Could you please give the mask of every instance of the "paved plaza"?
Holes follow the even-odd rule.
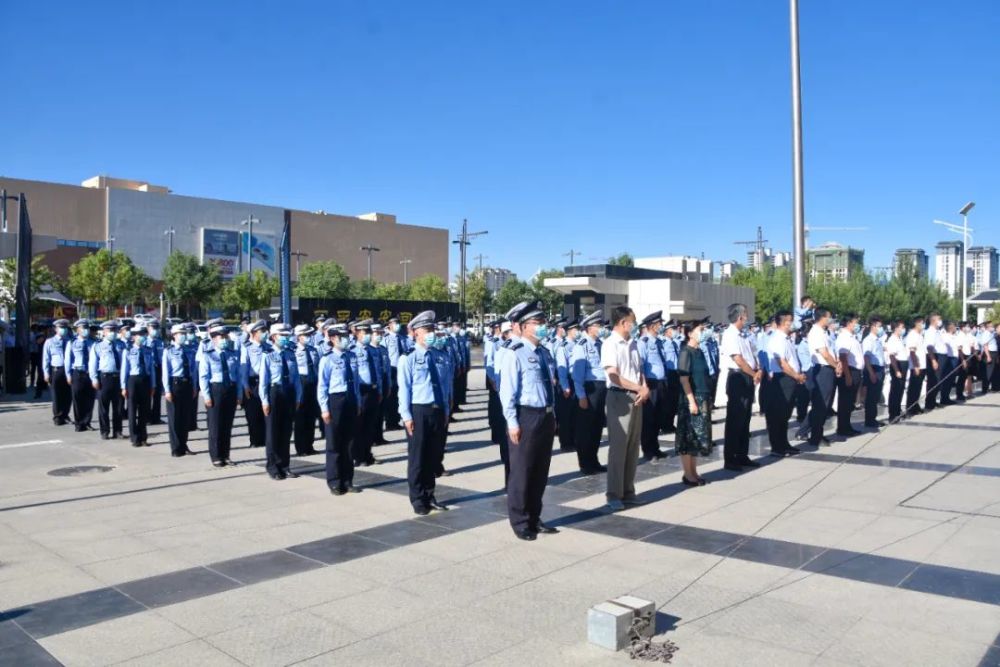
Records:
[[[1000,395],[994,394],[786,460],[768,458],[763,418],[754,417],[752,450],[763,467],[738,475],[723,470],[719,458],[701,462],[709,486],[686,489],[677,460],[640,465],[638,489],[646,505],[613,515],[604,511],[603,476],[581,477],[573,454],[555,452],[543,517],[562,531],[528,543],[516,540],[506,521],[502,466],[489,437],[481,369],[470,378],[470,403],[452,426],[446,465],[455,474],[440,479],[438,497],[453,509],[417,519],[407,502],[405,442],[399,430],[386,435],[392,443],[375,449],[384,464],[358,470],[362,494],[332,497],[325,486],[322,455],[292,460],[301,478],[272,482],[263,469],[263,450],[247,448],[246,425],[238,414],[233,468],[213,469],[207,456],[204,412],[191,446],[199,456],[171,459],[164,427],[152,427],[149,449],[52,426],[48,403],[3,401],[0,412],[0,665],[469,665],[632,665],[626,655],[590,646],[586,636],[587,609],[624,593],[656,601],[658,637],[676,642],[675,665],[997,665],[1000,659]]]

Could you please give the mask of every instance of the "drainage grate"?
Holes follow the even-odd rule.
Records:
[[[105,473],[114,470],[116,466],[70,466],[72,467],[57,468],[46,473],[51,476],[75,476],[98,473]]]

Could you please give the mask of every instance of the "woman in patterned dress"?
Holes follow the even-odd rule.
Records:
[[[681,481],[688,486],[702,486],[707,483],[696,471],[696,456],[709,456],[713,449],[711,407],[711,388],[707,362],[700,347],[701,341],[712,333],[705,328],[708,319],[684,322],[681,326],[685,341],[679,354],[678,369],[682,390],[679,400],[675,448],[681,459],[684,472]]]

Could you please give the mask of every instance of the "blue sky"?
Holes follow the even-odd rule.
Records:
[[[166,184],[179,193],[357,214],[374,210],[395,213],[402,222],[458,229],[466,217],[472,230],[489,229],[469,250],[527,277],[539,266],[563,266],[570,248],[583,252],[579,262],[627,250],[637,255],[701,254],[717,259],[742,258],[746,250],[732,242],[753,238],[758,224],[776,249],[791,248],[791,206],[788,2],[780,0],[539,1],[488,2],[334,2],[5,3],[0,39],[5,87],[0,124],[6,131],[0,155],[0,174],[71,183],[102,173]],[[935,217],[958,222],[957,208],[974,198],[975,243],[1000,245],[1000,8],[996,0],[945,2],[901,0],[801,0],[807,222],[814,226],[868,226],[869,232],[812,234],[812,245],[835,240],[866,248],[868,266],[888,265],[896,247],[933,245],[951,237],[930,223]]]

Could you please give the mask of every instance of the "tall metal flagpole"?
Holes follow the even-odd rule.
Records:
[[[792,106],[793,154],[793,244],[794,266],[794,297],[793,309],[799,307],[805,291],[805,241],[804,218],[803,171],[800,65],[798,0],[790,0],[791,80]]]

